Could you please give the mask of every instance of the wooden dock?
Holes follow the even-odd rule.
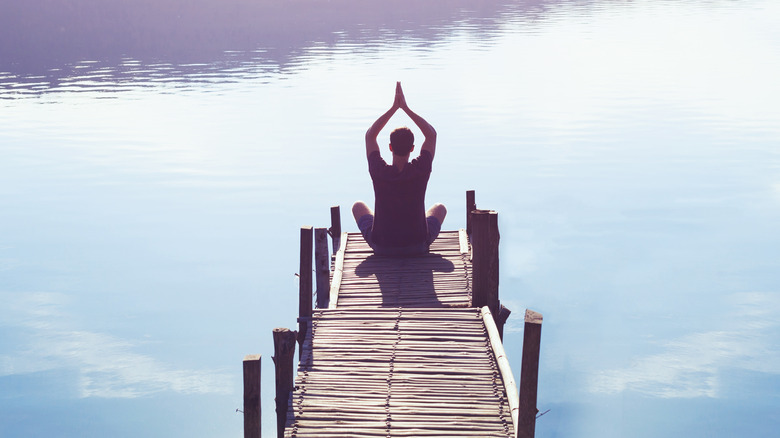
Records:
[[[388,307],[419,308],[470,307],[472,294],[471,279],[472,266],[468,240],[465,230],[455,231],[442,231],[432,246],[429,254],[412,257],[386,257],[374,255],[359,233],[342,233],[343,245],[337,253],[334,265],[334,279],[330,288],[330,309],[372,309]]]
[[[514,431],[510,409],[501,377],[479,309],[429,309],[382,308],[376,309],[318,311],[313,320],[313,331],[305,341],[284,437],[414,437],[449,436],[514,437]]]
[[[524,349],[523,372],[525,394],[518,394],[517,385],[505,355],[501,339],[501,327],[505,318],[497,298],[497,222],[495,226],[495,251],[480,251],[484,254],[494,254],[496,266],[484,269],[492,263],[479,259],[480,244],[475,248],[466,230],[443,231],[431,247],[429,254],[412,257],[375,256],[359,233],[337,233],[333,235],[338,251],[333,255],[329,285],[317,287],[319,309],[311,310],[311,277],[302,276],[302,302],[298,340],[300,344],[296,378],[292,381],[292,361],[296,331],[286,333],[288,340],[276,346],[278,437],[533,437],[536,412],[536,373],[538,369],[538,333],[541,327],[541,315],[528,311],[526,315],[526,341],[531,350],[528,374]],[[302,272],[311,265],[309,229],[302,233]],[[483,276],[495,275],[495,281],[478,279],[475,291],[474,267],[488,271]],[[480,285],[495,287],[496,292],[484,291]],[[537,339],[529,343],[528,336],[535,333]],[[479,301],[487,301],[484,306],[473,307]]]

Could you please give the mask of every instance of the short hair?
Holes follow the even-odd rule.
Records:
[[[394,155],[404,156],[409,155],[414,145],[414,135],[410,129],[406,127],[399,127],[391,132],[390,137],[390,143],[392,147]]]

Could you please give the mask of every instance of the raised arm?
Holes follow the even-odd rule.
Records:
[[[400,82],[398,82],[396,89],[396,99],[394,103],[408,115],[421,131],[425,138],[421,148],[421,152],[426,150],[430,153],[432,160],[435,154],[436,144],[436,138],[437,134],[434,128],[424,119],[409,108],[405,100],[405,97],[402,90]]]
[[[365,136],[366,150],[367,158],[374,152],[380,152],[380,149],[377,140],[378,135],[385,126],[389,120],[399,108],[397,95],[391,108],[378,118],[367,131]]]

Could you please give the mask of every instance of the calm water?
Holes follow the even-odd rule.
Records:
[[[55,2],[2,0],[0,23],[0,327],[0,437],[131,437],[236,437],[242,434],[241,360],[245,354],[263,353],[264,435],[274,436],[271,329],[296,325],[298,227],[329,225],[329,206],[341,204],[345,229],[357,230],[346,213],[354,199],[372,200],[362,138],[369,124],[391,104],[395,80],[403,81],[409,105],[436,126],[440,140],[427,200],[450,206],[445,229],[464,227],[464,190],[476,189],[478,206],[499,210],[502,238],[501,297],[513,313],[504,339],[513,368],[519,373],[523,308],[545,314],[539,392],[538,437],[775,437],[780,425],[780,133],[780,7],[776,1],[471,1],[436,2],[195,0],[71,1],[67,9]],[[411,123],[399,115],[389,126]]]

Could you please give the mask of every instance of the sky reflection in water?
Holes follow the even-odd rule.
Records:
[[[502,228],[502,301],[515,312],[507,329],[507,352],[515,369],[519,369],[522,309],[529,307],[545,314],[540,392],[539,436],[771,436],[778,427],[780,300],[778,293],[780,194],[780,54],[779,7],[768,1],[566,2],[457,2],[426,7],[396,2],[331,2],[327,16],[310,1],[288,10],[268,2],[230,1],[221,9],[204,0],[169,27],[180,0],[167,0],[154,15],[105,22],[42,14],[38,39],[6,14],[0,46],[0,203],[3,207],[0,253],[0,430],[3,436],[115,436],[146,435],[235,436],[241,433],[240,359],[249,352],[264,354],[264,433],[273,434],[270,329],[295,323],[298,226],[327,226],[329,205],[342,204],[344,225],[354,231],[346,211],[355,199],[372,199],[361,139],[366,128],[391,102],[394,81],[403,80],[410,104],[436,126],[441,140],[427,198],[451,207],[445,228],[463,227],[463,191],[476,188],[479,207],[498,209]],[[48,33],[47,19],[78,24],[62,34]],[[399,115],[389,125],[410,123]]]

